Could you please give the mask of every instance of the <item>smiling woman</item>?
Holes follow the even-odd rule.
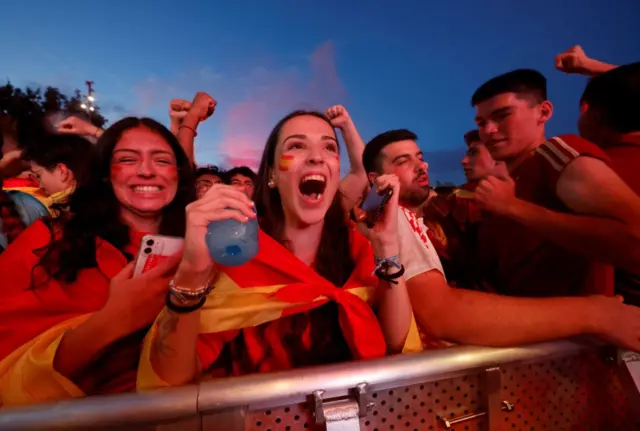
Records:
[[[166,274],[177,262],[171,260],[140,277],[131,278],[131,265],[126,265],[136,253],[143,233],[156,233],[180,236],[184,234],[186,205],[194,196],[191,165],[175,137],[163,126],[150,119],[126,118],[116,123],[101,136],[95,160],[89,161],[93,175],[90,181],[80,186],[71,197],[70,208],[73,217],[64,222],[35,222],[0,257],[0,271],[3,275],[0,306],[0,360],[0,404],[11,405],[93,394],[120,392],[134,388],[136,366],[145,329],[153,320],[163,305],[168,282]]]

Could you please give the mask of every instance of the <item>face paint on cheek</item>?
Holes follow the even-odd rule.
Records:
[[[294,156],[285,154],[280,157],[279,163],[278,167],[279,171],[284,172],[289,171],[294,160]]]
[[[111,179],[118,176],[122,173],[123,169],[122,166],[116,164],[112,164],[111,167],[110,171]]]
[[[169,180],[173,181],[177,181],[178,179],[178,170],[176,166],[168,166],[166,170],[167,174]]]

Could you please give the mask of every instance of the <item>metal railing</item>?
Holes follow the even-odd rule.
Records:
[[[314,414],[316,418],[324,400],[346,398],[354,395],[354,389],[359,388],[368,394],[389,389],[497,370],[504,364],[538,361],[559,356],[579,355],[583,352],[602,352],[606,347],[591,339],[575,339],[509,348],[496,348],[463,346],[409,355],[401,355],[374,360],[347,363],[289,371],[213,380],[194,385],[163,390],[63,401],[51,404],[0,410],[0,430],[91,429],[168,423],[197,418],[194,428],[203,429],[201,418],[227,412],[267,409],[273,407],[316,401]],[[364,417],[374,402],[360,406],[360,417]],[[501,389],[498,371],[496,385]],[[491,415],[491,408],[487,407],[487,416]]]

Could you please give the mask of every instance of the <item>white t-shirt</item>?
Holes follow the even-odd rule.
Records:
[[[400,255],[400,259],[405,269],[405,279],[408,280],[418,275],[434,269],[436,269],[444,275],[442,264],[436,251],[427,234],[428,229],[423,222],[423,218],[417,218],[413,212],[405,208],[399,207],[398,214],[398,228]]]

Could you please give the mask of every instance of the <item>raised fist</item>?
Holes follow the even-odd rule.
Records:
[[[68,134],[81,136],[86,137],[98,137],[100,133],[100,129],[89,122],[74,116],[70,116],[59,123],[58,127],[57,132],[61,134]]]
[[[588,65],[589,59],[582,48],[578,45],[576,45],[559,54],[555,58],[555,65],[557,69],[565,73],[578,74],[586,74],[590,72]]]
[[[214,112],[217,103],[215,99],[214,99],[206,93],[202,92],[197,92],[191,104],[189,111],[189,115],[195,116],[199,121],[203,121],[210,117]]]
[[[352,121],[346,109],[341,105],[334,105],[326,110],[325,115],[331,122],[332,125],[337,128],[343,129]]]
[[[170,103],[169,110],[169,114],[172,121],[175,119],[180,121],[186,116],[192,105],[191,102],[181,99],[173,99]]]

